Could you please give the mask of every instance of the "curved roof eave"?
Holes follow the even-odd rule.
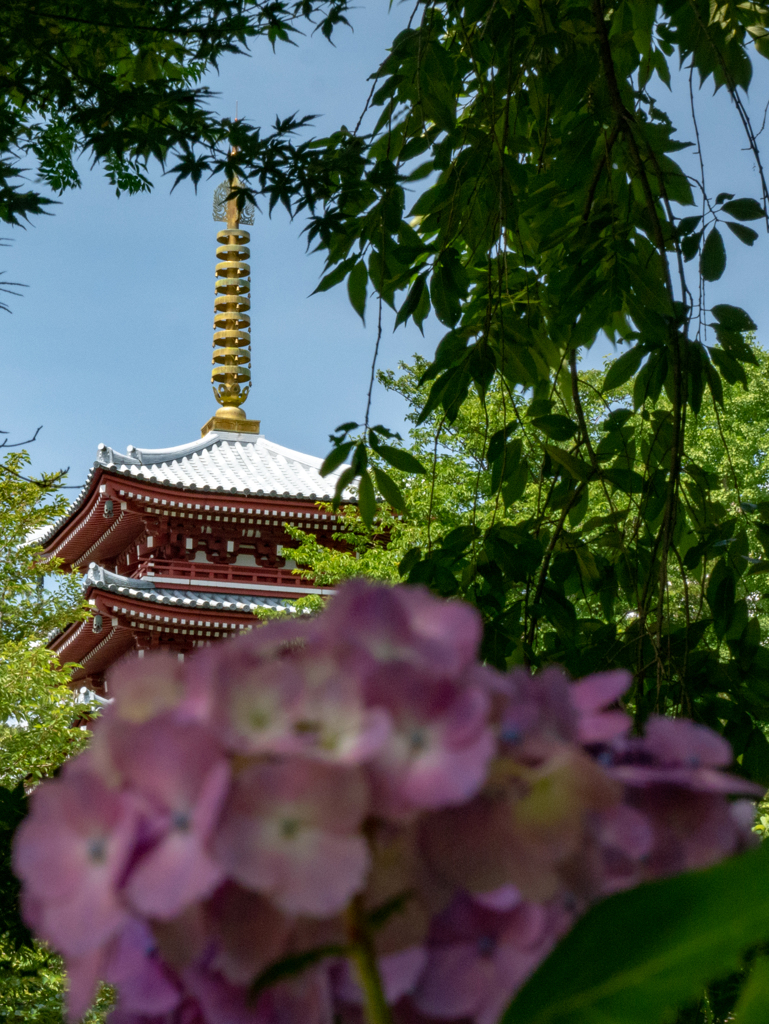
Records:
[[[191,492],[239,494],[250,497],[269,497],[311,501],[332,501],[339,477],[348,466],[342,465],[324,478],[320,474],[322,459],[291,450],[259,435],[213,431],[192,442],[163,449],[140,449],[129,445],[125,455],[103,444],[98,445],[98,453],[83,486],[65,514],[36,539],[45,547],[83,506],[102,473],[106,471],[134,480]],[[355,502],[358,496],[349,488],[343,492],[343,502]]]

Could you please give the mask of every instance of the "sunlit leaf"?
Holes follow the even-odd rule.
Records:
[[[742,955],[752,946],[769,938],[769,844],[762,848],[727,861],[711,869],[653,883],[613,897],[593,909],[582,919],[522,990],[502,1019],[502,1024],[593,1024],[597,1021],[620,1021],[624,1024],[662,1024],[673,1018],[676,1009],[697,997],[706,983],[725,975],[739,966]]]

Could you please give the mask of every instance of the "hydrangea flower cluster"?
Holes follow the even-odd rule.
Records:
[[[30,814],[17,833],[13,866],[23,882],[23,912],[30,926],[63,954],[69,975],[68,1010],[72,1020],[86,1012],[100,978],[119,990],[110,1024],[331,1024],[335,1019],[358,1024],[378,1001],[402,1024],[463,1020],[493,1024],[516,991],[583,911],[598,899],[649,879],[713,863],[751,843],[752,803],[728,797],[760,795],[756,786],[721,772],[732,760],[727,742],[692,721],[652,718],[643,737],[631,736],[631,719],[616,704],[631,679],[621,670],[570,683],[561,670],[498,672],[477,661],[482,626],[475,610],[461,603],[440,601],[421,588],[379,586],[354,580],[343,587],[316,619],[271,623],[245,636],[196,653],[182,664],[168,652],[121,663],[109,679],[114,701],[94,730],[91,747],[33,793]]]

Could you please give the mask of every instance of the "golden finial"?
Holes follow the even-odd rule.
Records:
[[[214,196],[213,220],[226,222],[227,227],[217,233],[217,251],[215,311],[214,320],[212,385],[216,400],[221,407],[202,429],[202,436],[211,430],[225,430],[243,433],[259,433],[259,421],[248,420],[242,408],[251,387],[250,318],[247,313],[250,307],[250,268],[248,263],[250,234],[241,225],[254,223],[254,207],[247,201],[239,211],[236,198],[228,198],[233,188],[240,184],[236,177],[219,185]]]

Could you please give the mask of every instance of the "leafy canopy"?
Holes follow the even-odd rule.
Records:
[[[308,119],[278,119],[273,131],[263,135],[258,128],[217,116],[210,108],[214,94],[199,83],[206,72],[217,68],[223,55],[245,53],[252,40],[291,41],[303,26],[320,28],[329,39],[335,26],[346,21],[347,0],[208,0],[8,0],[0,6],[0,219],[13,224],[42,211],[52,202],[45,190],[60,193],[81,183],[74,159],[82,153],[101,164],[118,193],[143,191],[151,188],[152,160],[197,184],[203,174],[223,172],[230,178],[235,167],[259,190],[269,192],[272,205],[280,199],[288,204],[305,176],[312,191],[314,160],[306,144],[294,144],[293,135]],[[29,187],[23,173],[31,167],[37,171],[44,190]],[[229,152],[233,144],[241,150],[236,161]]]

